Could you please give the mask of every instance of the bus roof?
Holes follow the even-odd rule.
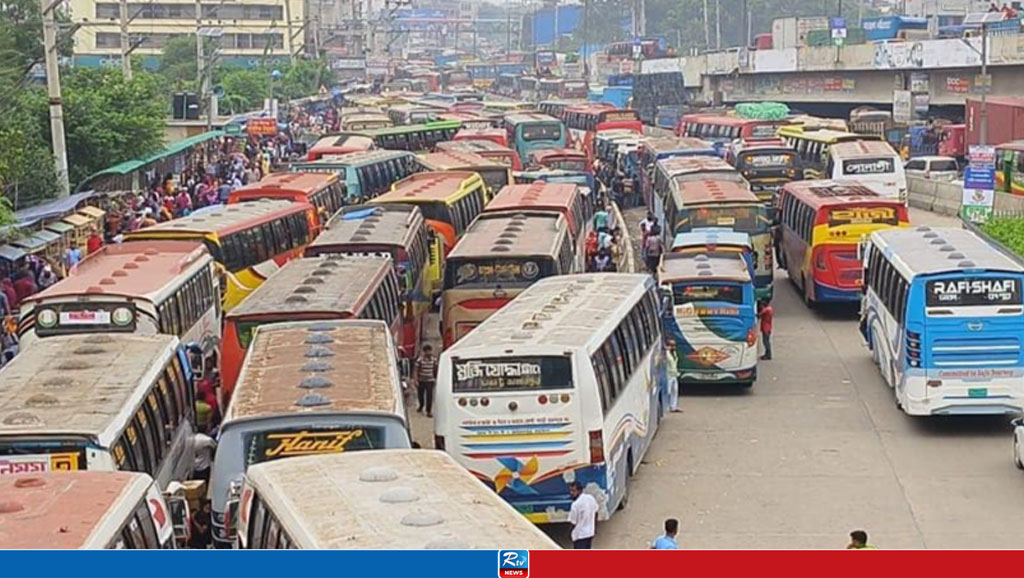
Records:
[[[531,153],[533,158],[536,162],[541,163],[545,160],[562,158],[583,159],[587,159],[586,152],[577,149],[567,148],[550,148],[536,150]]]
[[[311,148],[311,150],[320,150],[338,148],[351,148],[354,150],[367,150],[373,147],[373,142],[370,138],[356,134],[344,134],[342,135],[333,135],[324,137],[317,141]]]
[[[480,155],[482,151],[493,152],[505,152],[510,154],[514,153],[513,149],[488,140],[460,140],[456,141],[447,141],[438,143],[437,149],[449,151],[456,150],[463,150],[475,152]]]
[[[370,204],[401,202],[408,203],[442,201],[447,200],[460,188],[468,184],[467,181],[482,180],[477,173],[466,171],[429,171],[411,175],[393,184],[391,191],[382,194],[371,200]]]
[[[255,464],[247,470],[246,477],[298,546],[314,549],[438,549],[497,549],[501,548],[558,549],[557,545],[538,528],[444,452],[424,449],[402,450],[388,449],[301,457]],[[387,495],[411,494],[415,499],[384,500]],[[412,523],[414,517],[421,517],[425,523]]]
[[[738,172],[730,164],[720,157],[714,156],[692,156],[674,157],[657,160],[658,165],[666,175],[670,177],[701,172]]]
[[[175,352],[179,340],[172,335],[102,334],[82,334],[46,338],[25,349],[0,371],[0,435],[66,434],[96,437],[102,447],[113,443],[119,429],[118,420],[127,421],[141,404],[149,384],[155,381]]]
[[[889,198],[882,195],[869,184],[851,180],[838,181],[826,180],[806,180],[787,183],[784,187],[788,192],[799,198],[813,209],[859,202],[866,202],[890,204],[894,206],[903,204],[897,199]]]
[[[504,117],[506,122],[513,126],[524,123],[548,122],[555,123],[562,123],[559,119],[545,114],[534,112],[518,112],[520,113],[509,114]]]
[[[692,151],[696,150],[701,151],[714,151],[713,146],[708,142],[699,138],[687,137],[645,137],[641,139],[641,146],[646,150],[652,151],[655,155],[659,153],[677,151]]]
[[[572,183],[548,183],[540,180],[529,184],[507,185],[501,189],[484,209],[484,213],[514,210],[519,209],[549,209],[568,210],[574,199],[579,193],[577,185]]]
[[[339,317],[353,315],[355,309],[368,297],[366,291],[374,281],[385,276],[393,267],[390,258],[373,256],[331,255],[291,260],[269,277],[237,306],[225,314],[225,318],[241,319],[270,315],[280,317],[301,313],[333,314]]]
[[[484,157],[473,152],[460,150],[451,150],[418,155],[420,163],[428,170],[438,171],[457,170],[471,170],[475,168],[496,167],[507,168],[492,159]]]
[[[798,137],[830,144],[834,143],[864,140],[881,140],[881,137],[873,135],[864,135],[855,133],[824,128],[807,128],[797,125],[787,125],[779,128],[778,134],[782,137]]]
[[[686,280],[691,280],[705,282],[722,281],[746,283],[751,281],[747,264],[742,257],[735,255],[718,255],[675,253],[669,253],[664,256],[659,273],[659,281],[664,282],[676,282]]]
[[[377,162],[398,158],[413,157],[414,153],[407,151],[380,149],[373,150],[353,152],[308,162],[294,163],[292,166],[300,168],[306,166],[318,166],[331,167],[338,166],[355,167]]]
[[[134,472],[63,471],[24,475],[0,476],[0,494],[4,499],[0,512],[0,543],[6,549],[94,549],[107,547],[109,540],[97,534],[102,526],[106,525],[111,535],[116,535],[124,519],[112,520],[107,518],[122,504],[126,519],[143,499],[152,481],[148,475]]]
[[[183,240],[155,240],[106,245],[83,261],[65,278],[52,286],[26,299],[25,303],[45,301],[49,299],[86,294],[97,296],[111,295],[128,296],[138,296],[154,299],[166,287],[198,264],[213,261],[202,242]]]
[[[473,140],[472,137],[505,136],[507,132],[503,129],[494,127],[481,128],[461,128],[455,136],[456,139],[469,140]]]
[[[733,204],[744,204],[748,203],[763,204],[750,189],[739,183],[728,181],[704,179],[706,180],[686,182],[674,182],[673,193],[676,204],[680,207],[687,207],[699,205],[724,203]]]
[[[893,252],[890,258],[900,272],[910,278],[917,275],[961,271],[965,269],[980,269],[1024,273],[1023,267],[977,235],[967,229],[918,226],[913,228],[888,229],[872,232],[872,238],[885,253]]]
[[[269,174],[259,181],[242,187],[229,193],[229,203],[233,203],[243,200],[252,200],[262,198],[284,198],[289,195],[301,195],[307,197],[337,182],[337,175],[331,173],[315,172],[280,172]]]
[[[498,348],[510,352],[526,348],[542,348],[546,350],[587,348],[588,354],[598,349],[614,328],[613,320],[625,315],[636,300],[654,284],[650,275],[615,273],[564,275],[546,278],[535,283],[447,350],[444,354],[472,356],[477,352],[482,355],[493,355]]]
[[[852,141],[837,143],[830,146],[829,150],[831,155],[838,158],[848,159],[867,158],[876,158],[880,156],[884,156],[891,157],[896,155],[895,151],[887,142],[877,141]]]
[[[396,355],[387,325],[382,321],[366,319],[277,323],[258,327],[246,356],[239,378],[224,418],[225,425],[232,421],[303,412],[330,413],[350,412],[395,414],[401,412],[400,383]]]
[[[676,234],[672,245],[673,249],[682,247],[716,245],[745,247],[752,248],[752,242],[748,233],[738,232],[731,229],[714,227],[716,228],[702,228],[691,231]]]
[[[198,235],[213,233],[220,235],[227,235],[271,220],[283,214],[290,214],[312,210],[312,205],[305,202],[297,202],[281,199],[261,199],[229,205],[220,205],[198,211],[186,216],[156,224],[146,228],[124,234],[125,241],[158,237],[164,233],[192,233]]]
[[[1005,150],[1024,151],[1024,140],[1015,140],[996,145],[996,148],[1000,150]]]
[[[556,256],[563,235],[566,230],[565,222],[561,216],[555,213],[523,212],[510,214],[486,214],[474,220],[447,257],[447,260],[484,257],[495,259],[507,256]]]
[[[322,252],[331,252],[331,247],[345,246],[354,249],[360,246],[409,246],[417,230],[417,225],[422,226],[423,221],[419,208],[414,205],[390,203],[384,205],[374,206],[358,205],[345,207],[331,218],[323,231],[307,248],[307,255]]]
[[[370,129],[364,131],[360,131],[360,134],[366,135],[372,138],[386,135],[401,134],[416,132],[426,130],[457,129],[461,128],[461,121],[455,120],[439,120],[425,123],[404,125],[384,128]]]

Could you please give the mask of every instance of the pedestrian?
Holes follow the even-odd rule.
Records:
[[[850,542],[846,547],[846,549],[877,549],[876,547],[868,544],[868,536],[865,530],[855,530],[850,533]]]
[[[198,432],[193,435],[194,465],[192,479],[200,479],[208,482],[210,475],[210,469],[212,465],[217,442],[210,436],[202,432]]]
[[[201,498],[199,510],[191,515],[191,531],[189,537],[189,547],[195,549],[207,549],[210,545],[212,541],[212,531],[211,526],[212,518],[210,501],[205,498]]]
[[[663,250],[663,243],[660,235],[652,235],[647,236],[643,241],[643,251],[648,271],[652,274],[656,274]]]
[[[681,412],[678,406],[679,390],[679,381],[678,358],[675,349],[675,343],[674,338],[670,337],[666,342],[666,355],[669,401],[669,407],[671,412]]]
[[[594,268],[596,272],[613,272],[613,262],[611,252],[607,249],[601,248],[594,260]]]
[[[49,263],[45,263],[37,278],[37,284],[40,290],[46,289],[59,281],[59,279]]]
[[[639,226],[642,235],[642,239],[646,239],[646,238],[650,233],[651,229],[655,222],[654,216],[651,211],[647,211],[644,219],[640,221]]]
[[[429,344],[423,346],[421,354],[416,360],[415,375],[417,384],[418,404],[417,412],[420,413],[426,412],[427,417],[432,417],[432,406],[438,366],[437,358],[433,354],[432,348]]]
[[[572,481],[569,486],[570,495],[573,500],[567,520],[573,525],[571,535],[574,549],[591,549],[594,535],[599,507],[593,496],[583,492],[583,486],[577,481]]]
[[[760,324],[760,329],[764,346],[764,355],[761,356],[760,360],[772,360],[772,354],[771,335],[773,328],[773,317],[774,315],[772,306],[766,301],[759,302],[758,317]]]
[[[666,550],[678,550],[677,536],[679,523],[677,519],[673,518],[667,518],[664,523],[664,534],[656,538],[651,549]]]
[[[609,230],[610,212],[606,206],[602,206],[594,215],[594,227],[599,233],[603,232],[607,233]]]
[[[87,255],[92,255],[98,251],[99,251],[103,244],[103,240],[98,231],[93,230],[89,237],[87,241]]]

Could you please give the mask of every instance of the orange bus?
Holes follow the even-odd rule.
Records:
[[[292,321],[366,318],[382,320],[391,328],[396,344],[401,325],[400,287],[390,259],[385,257],[341,255],[294,259],[272,276],[237,307],[224,316],[224,339],[222,348],[221,375],[225,400],[229,398],[237,382],[242,365],[256,328],[267,324]]]
[[[373,139],[367,136],[355,134],[346,134],[342,135],[335,135],[324,137],[317,141],[309,150],[307,154],[307,160],[311,161],[318,160],[326,156],[339,155],[355,152],[363,152],[374,148],[374,144]]]
[[[344,205],[346,193],[344,185],[338,178],[337,174],[293,172],[295,173],[271,173],[258,182],[237,189],[229,193],[228,204],[261,199],[285,199],[298,202],[307,202],[316,208],[316,220],[310,223],[310,229],[315,235],[328,219]]]
[[[615,129],[626,129],[643,135],[643,126],[636,111],[628,109],[616,109],[606,104],[592,103],[590,104],[567,107],[563,116],[567,127],[572,134],[574,143],[582,143],[582,150],[586,151],[588,159],[592,162],[594,157],[594,150],[593,143],[597,132]]]
[[[508,147],[508,136],[506,130],[499,128],[490,127],[488,128],[463,128],[457,133],[453,139],[455,141],[489,141],[504,147]]]
[[[778,131],[780,127],[793,124],[790,120],[757,120],[747,119],[721,114],[689,114],[682,117],[675,131],[677,136],[695,137],[711,141],[720,147],[738,138],[747,139],[774,138],[778,136]]]
[[[436,145],[436,151],[448,152],[457,150],[471,152],[496,161],[515,170],[522,170],[523,166],[520,158],[516,151],[506,146],[499,145],[491,141],[480,140],[443,141]]]
[[[442,152],[427,153],[418,155],[419,164],[427,171],[471,171],[479,174],[487,185],[491,196],[513,182],[512,172],[510,167],[472,152],[462,151],[440,151]]]
[[[584,172],[592,175],[593,171],[585,153],[577,149],[563,148],[548,149],[536,150],[531,153],[530,166],[578,172]]]

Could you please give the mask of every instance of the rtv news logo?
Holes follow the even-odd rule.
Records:
[[[499,558],[498,574],[499,578],[529,578],[529,551],[525,550],[500,550],[498,554]]]

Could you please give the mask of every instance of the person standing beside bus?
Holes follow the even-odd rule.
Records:
[[[432,409],[433,397],[438,367],[438,363],[437,359],[433,354],[432,348],[429,344],[423,346],[421,354],[416,360],[415,369],[415,375],[417,384],[418,402],[417,412],[420,413],[426,412],[427,417],[432,417]]]
[[[573,500],[567,520],[573,525],[571,535],[574,549],[591,549],[594,535],[599,507],[594,497],[583,492],[583,487],[578,481],[572,481],[569,486],[569,492]]]
[[[772,360],[771,334],[773,330],[773,320],[774,314],[772,306],[769,303],[762,301],[759,308],[758,317],[760,321],[760,328],[765,351],[764,355],[759,359],[764,360]]]

